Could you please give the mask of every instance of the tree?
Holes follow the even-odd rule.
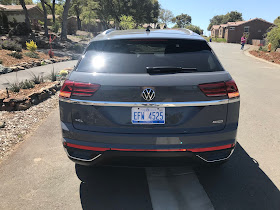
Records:
[[[280,48],[280,24],[278,25],[277,26],[272,28],[267,34],[266,38],[269,44],[270,42],[272,46],[273,51],[274,50],[277,50],[275,49]]]
[[[163,9],[160,9],[159,16],[159,21],[162,23],[167,24],[171,22],[172,22],[172,20],[174,17],[173,13],[172,12],[172,11],[165,9],[167,10]]]
[[[28,30],[31,31],[30,19],[29,18],[28,11],[25,4],[25,0],[20,0],[20,3],[24,11],[25,17],[25,22]]]
[[[203,33],[203,29],[202,29],[198,26],[197,26],[190,24],[186,26],[186,28],[200,35],[204,34]]]
[[[72,0],[65,0],[64,8],[62,16],[62,25],[61,36],[61,40],[66,40],[67,38],[67,27],[68,19],[67,21],[68,15],[68,14],[70,6],[70,1]]]
[[[42,9],[43,7],[44,17],[44,32],[45,30],[44,35],[44,36],[48,37],[48,33],[47,20],[47,11],[45,7],[45,0],[39,0],[41,1]]]
[[[185,28],[189,23],[190,25],[192,18],[191,20],[191,16],[181,13],[183,14],[179,15],[172,19],[172,22],[177,24],[176,25],[175,27],[181,28]]]
[[[214,24],[215,25],[225,24],[229,22],[243,21],[241,20],[243,20],[242,15],[242,13],[236,11],[232,11],[230,12],[229,12],[225,15],[218,15],[214,16],[211,20],[210,18],[210,23],[207,29],[209,32]]]
[[[4,5],[20,5],[20,3],[21,5],[20,0],[1,0],[0,3]],[[28,5],[33,4],[33,1],[31,0],[25,0],[25,4]]]
[[[132,16],[130,16],[122,15],[120,18],[120,25],[119,25],[121,29],[125,30],[130,29],[134,29],[136,27],[136,23]]]
[[[55,7],[56,3],[55,5],[55,0],[52,1],[52,4],[49,3],[45,0],[44,1],[45,5],[48,6],[51,11],[53,19],[53,23],[55,23],[56,19],[55,14]]]
[[[85,3],[87,2],[84,0],[73,0],[72,3],[70,11],[72,13],[74,13],[77,19],[77,26],[78,30],[81,30],[81,21],[80,17],[82,12],[83,7],[87,6],[86,5]]]
[[[276,25],[280,25],[280,16],[278,16],[274,21],[275,26]]]

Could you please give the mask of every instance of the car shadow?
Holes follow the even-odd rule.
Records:
[[[260,169],[257,161],[249,156],[239,143],[238,145],[237,143],[235,151],[229,161],[225,164],[219,167],[204,167],[198,166],[195,170],[200,182],[203,186],[211,201],[215,209],[216,210],[224,209],[231,210],[245,210],[252,209],[256,210],[258,209],[262,210],[264,209],[269,210],[280,209],[280,194],[279,190],[264,172]]]
[[[225,209],[230,210],[267,209],[280,209],[280,193],[278,189],[265,173],[260,169],[257,161],[251,158],[241,146],[237,143],[236,149],[231,158],[228,162],[221,166],[213,166],[213,167],[202,165],[195,166],[194,169],[200,182],[204,188],[216,210]],[[97,168],[76,165],[76,174],[81,181],[80,188],[80,196],[82,208],[86,210],[91,209],[99,210],[130,209],[152,209],[152,207],[146,175],[144,168],[95,167]]]
[[[151,204],[148,186],[146,178],[145,169],[139,168],[130,168],[102,167],[97,168],[81,166],[76,164],[76,171],[78,178],[82,181],[80,185],[80,196],[82,208],[85,210],[95,209],[93,210],[129,210],[133,209],[137,210],[150,209],[152,210],[152,204]]]

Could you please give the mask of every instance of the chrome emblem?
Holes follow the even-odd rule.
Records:
[[[142,95],[143,99],[147,101],[150,101],[154,99],[155,97],[155,91],[154,90],[150,88],[147,88],[143,90]]]

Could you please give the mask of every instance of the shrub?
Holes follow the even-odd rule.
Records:
[[[20,52],[22,51],[22,46],[15,41],[13,40],[5,40],[1,42],[2,48],[8,50]]]
[[[13,53],[9,53],[8,55],[13,57],[17,59],[22,59],[22,57],[23,57],[21,53],[17,52],[11,52]]]
[[[14,35],[16,36],[20,36],[27,35],[32,32],[30,29],[29,30],[25,22],[20,22],[22,23],[18,23],[11,31],[10,29],[9,35],[10,37]]]
[[[27,50],[32,51],[30,52],[35,52],[37,50],[37,46],[35,42],[32,40],[28,43],[29,42],[26,42]]]
[[[73,44],[75,45],[71,45],[73,46],[69,49],[73,50],[78,53],[83,53],[84,49],[83,45],[79,44]]]
[[[21,89],[29,89],[34,88],[35,85],[34,84],[32,81],[24,80],[26,81],[21,82],[19,85]]]
[[[64,77],[68,75],[68,71],[66,70],[62,70],[59,72],[59,76],[60,75]]]
[[[30,73],[32,77],[32,80],[31,81],[35,84],[39,84],[43,82],[43,77],[40,77],[40,75],[36,76],[33,72]]]
[[[13,82],[15,83],[11,83],[9,86],[9,89],[13,92],[19,92],[20,90],[20,84],[17,82]]]
[[[57,75],[55,71],[54,72],[54,67],[53,69],[50,75],[49,74],[49,79],[54,82],[55,81],[57,81]]]
[[[267,33],[267,38],[266,36],[267,42],[267,43],[271,43],[272,47],[272,51],[273,49],[274,51],[278,48],[280,48],[280,24],[274,27]]]
[[[25,55],[31,58],[37,58],[38,60],[39,56],[37,53],[33,52],[28,52],[26,53],[25,54]]]
[[[51,28],[53,32],[58,33],[58,32],[60,28],[60,24],[57,20],[55,23],[53,23]]]

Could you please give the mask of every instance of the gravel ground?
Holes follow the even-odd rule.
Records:
[[[32,107],[25,111],[18,111],[12,112],[0,111],[0,122],[5,122],[5,127],[0,129],[0,161],[11,152],[14,147],[20,142],[23,141],[25,136],[35,130],[42,120],[46,118],[50,114],[52,110],[58,106],[58,92],[57,94],[52,96],[52,97],[37,105]]]

